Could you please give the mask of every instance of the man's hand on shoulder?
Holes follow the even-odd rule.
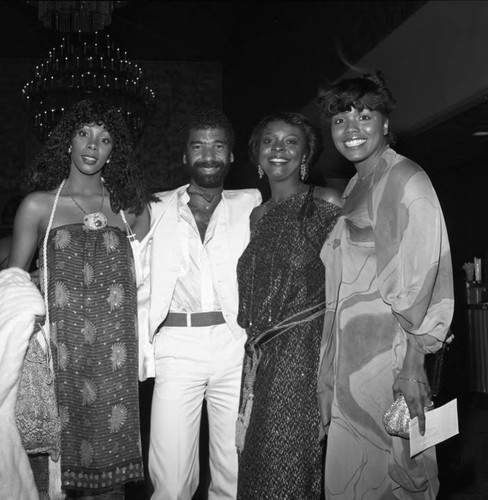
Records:
[[[250,215],[250,223],[252,228],[255,225],[258,220],[260,220],[265,213],[265,208],[263,205],[259,205],[253,209]]]

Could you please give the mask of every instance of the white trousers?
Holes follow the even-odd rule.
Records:
[[[206,397],[209,427],[209,458],[211,478],[208,500],[235,500],[237,490],[237,454],[235,444],[235,428],[237,419],[245,337],[236,341],[227,324],[208,327],[163,327],[154,339],[155,365],[156,373],[152,404],[149,457],[149,472],[154,488],[153,500],[190,500],[198,487],[199,477],[199,434],[203,397]]]

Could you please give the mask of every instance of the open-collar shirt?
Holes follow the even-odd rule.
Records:
[[[188,205],[190,198],[185,190],[178,199],[178,229],[182,255],[182,262],[169,311],[189,313],[221,310],[212,277],[211,261],[208,251],[208,244],[214,236],[218,221],[224,214],[221,201],[215,208],[206,231],[203,243],[195,219]]]

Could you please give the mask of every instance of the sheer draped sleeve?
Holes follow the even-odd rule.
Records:
[[[454,304],[452,281],[451,259],[446,228],[438,200],[429,178],[417,165],[404,158],[381,179],[381,184],[372,197],[372,215],[377,261],[377,276],[379,291],[382,298],[390,307],[402,330],[407,333],[407,341],[416,343],[415,347],[425,352],[435,352],[440,348],[448,333],[452,317]]]

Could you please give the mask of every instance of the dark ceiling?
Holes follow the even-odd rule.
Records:
[[[455,170],[461,172],[474,165],[486,164],[488,157],[488,94],[471,101],[464,109],[460,109],[436,123],[431,123],[426,127],[399,139],[398,149],[405,155],[414,159],[432,176],[441,175],[445,172]]]
[[[346,67],[341,57],[352,63],[365,54],[425,2],[418,1],[167,1],[136,0],[114,10],[109,32],[133,60],[197,61],[202,60],[220,61],[223,65],[224,108],[240,131],[247,137],[252,127],[265,113],[279,109],[299,109],[314,97],[318,83],[325,79],[333,79],[340,75]],[[2,0],[0,4],[3,22],[0,32],[0,57],[23,58],[45,58],[53,46],[59,45],[61,34],[44,28],[37,18],[37,8],[21,0]]]
[[[238,146],[244,155],[247,138],[254,125],[265,114],[280,109],[299,110],[312,99],[320,82],[337,78],[346,70],[347,64],[356,62],[426,2],[422,1],[198,1],[163,1],[137,0],[115,10],[108,31],[133,60],[199,61],[208,60],[221,62],[223,70],[223,107],[237,128]],[[399,140],[405,152],[429,170],[470,161],[484,155],[486,137],[471,137],[471,128],[482,127],[488,108],[486,100],[482,99],[463,112],[423,131],[419,131]],[[43,27],[37,17],[37,9],[21,0],[0,0],[3,25],[0,34],[0,58],[45,58],[51,48],[59,43],[61,35]],[[458,153],[441,156],[446,144],[459,146]]]

